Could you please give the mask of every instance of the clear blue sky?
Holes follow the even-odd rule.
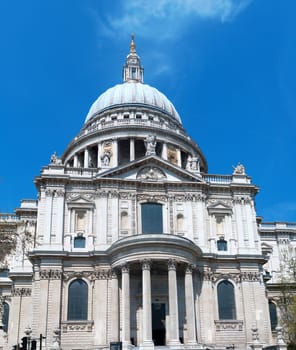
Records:
[[[296,221],[295,157],[296,105],[296,0],[137,0],[0,0],[1,53],[0,64],[1,165],[0,170],[0,212],[12,212],[23,198],[36,198],[37,193],[32,179],[40,173],[41,167],[48,164],[53,150],[62,155],[66,146],[79,131],[93,101],[108,88],[121,82],[121,71],[129,46],[131,32],[135,32],[137,50],[145,69],[145,82],[159,89],[174,103],[188,132],[199,143],[208,161],[209,173],[230,174],[233,166],[240,162],[245,165],[247,173],[261,189],[256,199],[257,213],[267,221]]]

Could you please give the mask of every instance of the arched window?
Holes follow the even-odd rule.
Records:
[[[178,214],[177,217],[177,232],[184,232],[184,216],[182,214]]]
[[[88,314],[87,310],[88,308],[88,287],[87,283],[80,279],[77,279],[72,282],[69,287],[68,292],[68,320],[87,320]]]
[[[269,310],[271,326],[271,330],[274,331],[276,329],[278,321],[277,316],[277,312],[276,305],[271,301],[269,301]]]
[[[220,282],[217,288],[218,300],[219,315],[219,319],[222,320],[236,319],[235,301],[234,292],[234,288],[232,284],[228,281],[224,281]]]
[[[85,241],[86,241],[84,237],[80,236],[78,236],[74,238],[74,248],[85,248]]]
[[[4,301],[3,308],[3,315],[2,319],[3,327],[4,332],[8,332],[9,315],[9,305],[5,302]]]
[[[121,224],[121,230],[127,230],[128,228],[128,213],[126,211],[122,211],[124,212],[121,212],[121,220],[120,218]]]
[[[141,205],[142,223],[142,234],[159,233],[163,233],[163,220],[162,209],[162,205],[158,203],[144,203]]]

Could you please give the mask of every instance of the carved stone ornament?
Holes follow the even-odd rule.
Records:
[[[73,332],[92,332],[94,322],[92,321],[62,321],[61,323],[62,329],[62,333]]]
[[[252,199],[248,196],[235,196],[233,199],[233,204],[250,204],[252,203]]]
[[[95,279],[95,272],[91,271],[67,271],[63,273],[63,277],[64,281],[67,281],[72,278],[86,278],[91,279],[89,280]]]
[[[166,202],[168,199],[166,195],[162,195],[144,194],[138,194],[137,196],[137,200],[140,201],[158,202]]]
[[[45,191],[45,195],[48,197],[63,197],[65,193],[64,189],[60,188],[46,188]]]
[[[166,176],[162,170],[156,167],[145,167],[139,171],[137,175],[137,179],[141,180],[154,181],[160,181],[166,179]]]
[[[76,200],[80,198],[86,200],[86,201],[90,201],[94,199],[95,197],[94,193],[68,193],[66,197],[66,198],[68,201],[72,201]]]
[[[62,165],[62,161],[61,158],[58,157],[55,151],[51,156],[50,160],[50,164],[57,165]]]
[[[168,262],[168,270],[172,270],[176,271],[177,265],[177,261],[174,259],[169,259]]]
[[[238,163],[237,166],[233,167],[234,171],[233,170],[233,175],[240,175],[244,176],[246,175],[245,171],[245,167],[240,163]]]
[[[257,272],[242,272],[240,275],[240,277],[241,281],[256,282],[261,282],[262,278],[262,277],[261,273]]]
[[[27,297],[31,296],[31,288],[14,288],[12,291],[12,296],[18,296]]]
[[[150,270],[151,268],[152,261],[149,259],[145,259],[141,261],[142,266],[142,270]]]
[[[243,321],[239,320],[215,320],[216,331],[242,331],[243,329]]]
[[[129,273],[129,266],[126,262],[126,264],[123,264],[121,267],[121,272],[124,273]]]
[[[50,270],[52,269],[47,270],[43,269],[45,270],[40,270],[39,275],[40,275],[40,279],[61,279],[62,277],[62,271],[60,270]]]

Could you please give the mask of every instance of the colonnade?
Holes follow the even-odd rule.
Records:
[[[80,151],[80,153],[76,153],[73,158],[73,167],[80,167],[87,168],[91,167],[100,168],[104,165],[102,158],[104,156],[103,151],[103,146],[104,142],[96,145],[92,145],[91,147],[87,147]],[[112,164],[110,163],[111,166],[114,167],[118,166],[119,161],[118,154],[118,143],[121,139],[113,139],[112,144]],[[135,148],[135,144],[136,138],[129,138],[129,148],[130,150],[129,161],[134,161],[136,153]],[[168,160],[168,148],[167,143],[163,142],[162,147],[161,158]],[[90,166],[91,161],[90,154],[90,148],[94,148],[92,147],[97,148],[96,163],[94,163]],[[180,148],[176,148],[177,156],[177,162],[180,167],[182,163],[181,156],[181,152]],[[79,159],[79,155],[81,158],[83,159]],[[83,154],[81,157],[81,153]]]
[[[138,346],[142,349],[153,349],[154,347],[152,336],[152,306],[151,279],[151,268],[152,260],[145,259],[141,261],[142,283],[142,324],[137,326],[141,329],[142,340]],[[174,347],[180,345],[179,332],[178,298],[177,277],[177,264],[175,260],[168,260],[167,264],[168,268],[168,324],[166,324],[166,345]],[[121,285],[122,301],[121,340],[125,349],[131,345],[131,323],[130,274],[129,264],[121,266]],[[185,269],[185,277],[184,281],[185,291],[185,308],[187,331],[185,345],[197,345],[197,337],[195,317],[195,307],[193,281],[192,269],[189,263]],[[119,324],[119,317],[118,312],[119,308],[118,297],[118,282],[117,275],[114,274],[112,284],[112,330],[111,334],[112,340],[119,340],[118,328]]]

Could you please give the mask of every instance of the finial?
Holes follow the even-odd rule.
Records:
[[[136,48],[134,40],[134,33],[132,33],[131,36],[130,51],[130,53],[136,53]]]

